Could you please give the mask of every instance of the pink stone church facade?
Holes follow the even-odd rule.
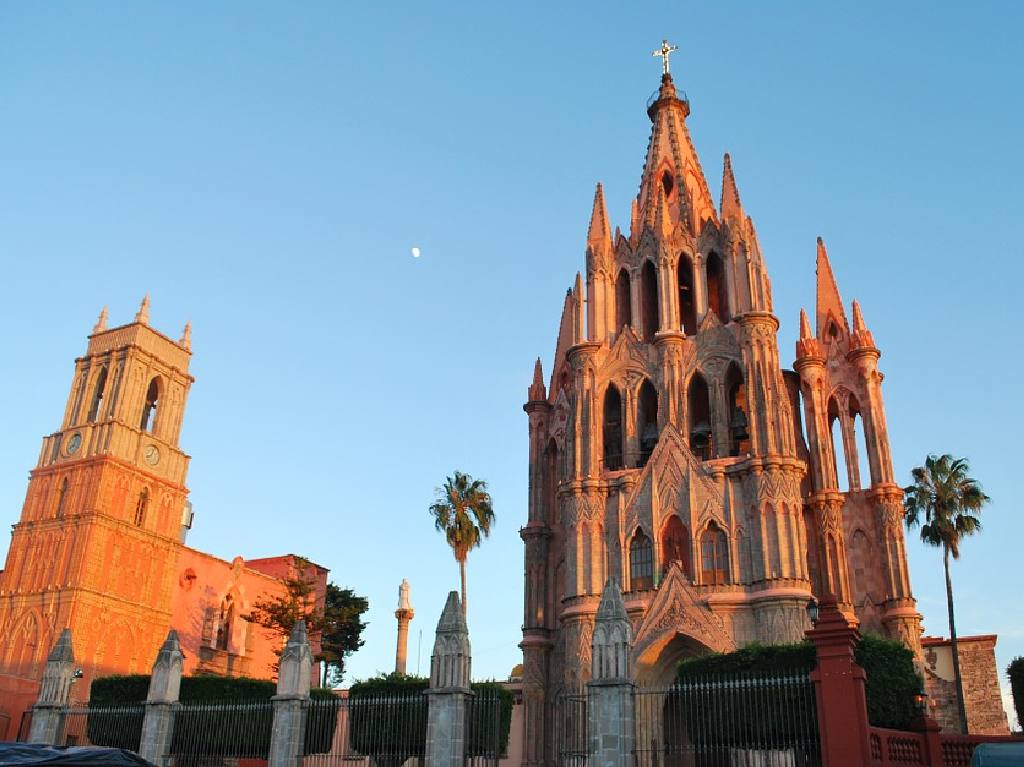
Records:
[[[635,638],[630,671],[639,684],[669,685],[680,659],[710,651],[727,651],[752,643],[798,642],[809,625],[805,607],[812,596],[832,592],[864,630],[899,639],[921,657],[921,619],[911,592],[902,525],[902,492],[894,477],[876,344],[856,300],[847,314],[823,242],[818,239],[815,323],[802,311],[794,370],[784,369],[777,341],[779,321],[773,311],[771,282],[752,219],[743,208],[728,154],[724,160],[720,200],[716,206],[686,126],[690,105],[667,71],[647,110],[652,127],[638,195],[632,204],[628,234],[612,229],[601,186],[597,187],[587,236],[585,269],[565,297],[551,375],[546,383],[538,360],[524,409],[529,417],[529,513],[521,534],[525,547],[525,609],[523,634],[524,764],[541,764],[554,759],[553,706],[558,694],[576,689],[590,677],[592,631],[603,585],[612,578],[622,587]]]

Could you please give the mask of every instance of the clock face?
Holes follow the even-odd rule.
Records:
[[[154,466],[159,462],[160,457],[160,453],[158,449],[155,445],[148,445],[144,448],[143,455],[144,459],[149,465]]]
[[[76,432],[69,438],[66,451],[68,455],[74,454],[79,448],[82,441],[82,437],[80,433]]]

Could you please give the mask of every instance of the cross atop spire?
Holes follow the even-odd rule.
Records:
[[[670,45],[667,40],[664,40],[660,48],[652,52],[652,56],[662,58],[663,68],[663,76],[670,76],[670,55],[678,50],[678,46]]]

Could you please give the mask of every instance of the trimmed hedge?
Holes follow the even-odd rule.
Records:
[[[1017,716],[1018,730],[1024,730],[1024,656],[1015,658],[1011,661],[1006,670],[1010,683],[1015,712]]]
[[[914,698],[922,689],[922,682],[913,665],[913,653],[897,641],[866,634],[862,638],[855,651],[856,662],[865,670],[868,717],[871,725],[895,729],[906,729],[916,715]],[[678,667],[678,678],[682,681],[694,680],[718,675],[783,673],[788,672],[808,672],[816,666],[816,656],[813,644],[806,640],[795,644],[769,646],[754,644],[732,653],[710,655],[684,661]],[[727,723],[723,722],[719,727],[728,728]]]
[[[350,745],[355,752],[372,756],[379,766],[399,764],[412,756],[421,755],[425,752],[428,700],[425,693],[429,686],[427,678],[390,674],[354,683],[349,691],[350,709]],[[473,682],[470,687],[477,695],[498,698],[498,723],[492,720],[494,708],[470,705],[470,714],[466,723],[466,757],[486,755],[493,751],[492,739],[497,725],[499,754],[507,751],[513,703],[513,695],[498,682]]]
[[[171,748],[171,753],[187,752],[213,756],[265,758],[269,752],[272,712],[269,708],[252,711],[244,708],[211,712],[179,711]],[[208,675],[182,676],[179,699],[182,704],[229,704],[268,703],[277,690],[275,682],[241,677],[223,677]],[[94,680],[90,689],[90,709],[120,706],[143,702],[148,694],[150,675],[137,674],[105,677]],[[93,711],[89,716],[87,726],[88,737],[93,744],[135,750],[141,738],[142,717],[126,719],[122,713],[104,713]],[[306,742],[309,749],[329,750],[335,727],[335,716],[307,721]],[[334,698],[333,693],[327,689],[313,688],[311,698]],[[210,716],[216,716],[216,723],[209,723]]]

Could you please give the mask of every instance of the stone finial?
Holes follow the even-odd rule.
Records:
[[[431,689],[469,688],[471,677],[471,650],[466,622],[457,591],[450,591],[436,629],[436,637],[431,660],[431,670],[430,685]]]
[[[631,240],[639,236],[639,206],[638,199],[634,198],[631,202],[630,223],[630,232]]]
[[[181,649],[177,632],[172,628],[160,649],[153,666],[147,701],[158,703],[173,703],[178,701],[183,665],[184,655]]]
[[[723,220],[734,219],[743,220],[743,211],[729,154],[725,152],[723,164],[723,177],[720,204],[721,216]]]
[[[308,640],[305,620],[298,620],[294,626],[280,658],[277,691],[277,696],[285,696],[308,697],[310,686],[311,667],[313,659]]]
[[[98,319],[92,331],[94,334],[102,332],[107,329],[108,315],[109,317],[108,307],[104,306],[99,314]]]
[[[809,319],[805,310],[801,308],[800,313],[800,340],[809,340],[814,338],[814,336],[810,326]]]
[[[859,302],[855,299],[852,303],[853,321],[853,326],[854,332],[861,332],[867,329],[866,327]]]
[[[186,349],[191,350],[191,336],[192,330],[191,321],[185,323],[182,336],[179,341],[179,344]]]
[[[528,400],[532,402],[546,401],[547,397],[545,386],[543,380],[542,364],[539,356],[535,363],[532,382],[528,390]]]
[[[592,678],[596,680],[621,679],[629,679],[629,658],[633,639],[631,626],[618,583],[611,578],[605,585],[599,607],[596,614],[592,640]]]
[[[576,344],[585,340],[585,311],[583,285],[581,274],[577,272],[572,292],[574,304],[573,305],[573,343]]]
[[[72,682],[75,674],[74,659],[71,630],[65,627],[48,656],[41,685],[39,697],[37,703],[43,705],[64,705],[68,701]]]
[[[140,305],[140,307],[135,317],[135,323],[148,324],[149,320],[150,297],[148,292],[144,297]]]
[[[610,228],[603,189],[603,185],[599,182],[596,187],[587,238],[587,244],[592,247],[606,247],[610,250],[612,244]]]

